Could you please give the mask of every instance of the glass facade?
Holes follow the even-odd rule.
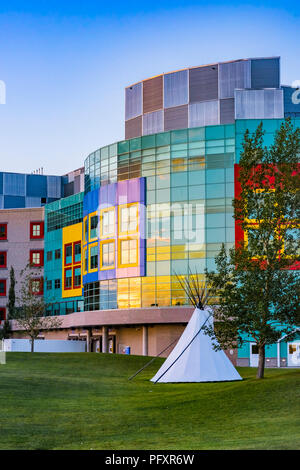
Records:
[[[228,249],[234,244],[234,225],[232,203],[234,192],[235,127],[230,124],[173,131],[127,140],[98,150],[89,156],[85,162],[86,193],[118,181],[142,177],[146,178],[145,256],[146,276],[124,277],[107,281],[88,282],[84,286],[85,306],[87,310],[109,308],[130,308],[187,304],[187,299],[176,276],[188,276],[189,271],[203,279],[205,270],[214,268],[214,259],[224,241]],[[100,268],[114,266],[114,247],[112,243],[102,243],[101,238],[112,236],[115,224],[114,211],[108,208],[100,213]],[[118,214],[119,234],[136,233],[137,227],[137,210],[135,204],[119,206]],[[137,239],[119,239],[119,266],[129,266],[136,264],[137,248]],[[98,244],[90,245],[88,272],[98,270]],[[95,212],[91,212],[90,216],[95,217]],[[105,299],[102,303],[101,294]]]

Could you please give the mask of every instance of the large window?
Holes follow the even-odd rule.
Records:
[[[129,239],[127,240],[120,240],[119,243],[120,252],[119,250],[120,261],[119,263],[121,267],[132,266],[130,265],[136,266],[138,263],[138,240],[134,239]]]
[[[102,242],[101,245],[101,269],[110,269],[114,268],[115,264],[115,242],[113,241],[109,241],[107,242]]]
[[[98,221],[98,217],[97,213],[94,213],[90,215],[90,232],[89,237],[90,241],[96,239],[98,234],[97,233]]]
[[[69,244],[65,245],[65,265],[73,264],[72,263],[72,244]]]
[[[98,268],[98,244],[93,244],[95,245],[90,245],[90,264],[89,268],[90,271],[97,270]]]
[[[31,222],[30,225],[30,238],[33,239],[42,239],[44,236],[44,222]]]
[[[131,204],[123,206],[119,206],[119,215],[120,219],[119,226],[119,234],[136,233],[138,230],[138,203],[133,203],[135,204]]]
[[[81,268],[80,266],[78,267],[74,267],[73,270],[73,289],[81,287]]]
[[[101,212],[101,238],[113,237],[115,234],[115,208],[110,208],[108,209],[103,209]]]
[[[31,250],[30,253],[30,264],[35,267],[40,267],[44,265],[44,254],[43,250]]]
[[[73,246],[73,250],[74,254],[73,255],[74,257],[73,262],[74,264],[82,262],[81,261],[81,243],[80,241],[78,242],[74,242]]]
[[[72,289],[72,268],[67,268],[69,269],[65,269],[64,287],[65,290],[70,289]]]
[[[0,296],[6,296],[6,279],[2,280],[0,280]]]
[[[4,224],[0,224],[0,240],[7,240],[7,225],[6,223]]]
[[[7,252],[5,251],[1,252],[0,253],[0,268],[7,268]]]
[[[4,307],[0,307],[0,321],[2,321],[6,320],[6,308]]]
[[[32,294],[37,295],[43,295],[43,279],[39,278],[35,278],[37,279],[31,279],[30,284]]]

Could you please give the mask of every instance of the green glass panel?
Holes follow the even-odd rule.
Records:
[[[200,128],[189,129],[188,132],[188,138],[189,142],[193,142],[198,141],[205,140],[205,129],[204,127],[200,127]]]
[[[124,153],[129,152],[129,142],[128,140],[126,141],[118,142],[118,154],[120,154]]]
[[[142,149],[155,148],[156,143],[155,142],[155,135],[150,135],[148,136],[143,136],[141,139],[141,147]]]
[[[181,130],[171,131],[171,143],[174,144],[180,143],[187,142],[188,138],[188,134],[187,129],[183,129],[185,130]]]
[[[156,134],[156,145],[157,147],[169,145],[170,143],[170,132],[166,132],[164,133]]]
[[[142,142],[141,137],[137,137],[139,138],[136,138],[129,140],[129,143],[130,151],[138,150],[142,148],[141,147]]]

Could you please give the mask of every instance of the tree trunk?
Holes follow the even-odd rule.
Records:
[[[35,339],[31,338],[31,353],[35,352],[34,351],[34,340]]]
[[[259,355],[259,359],[257,373],[256,377],[257,379],[261,379],[264,378],[265,360],[265,345],[259,345],[258,348]]]

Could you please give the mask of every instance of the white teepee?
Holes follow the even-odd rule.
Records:
[[[223,351],[215,351],[213,348],[213,341],[210,336],[204,333],[202,327],[212,325],[212,313],[210,309],[201,310],[196,308],[190,320],[178,342],[155,376],[150,381],[155,382],[163,383],[170,382],[207,382],[243,380],[231,362]]]

